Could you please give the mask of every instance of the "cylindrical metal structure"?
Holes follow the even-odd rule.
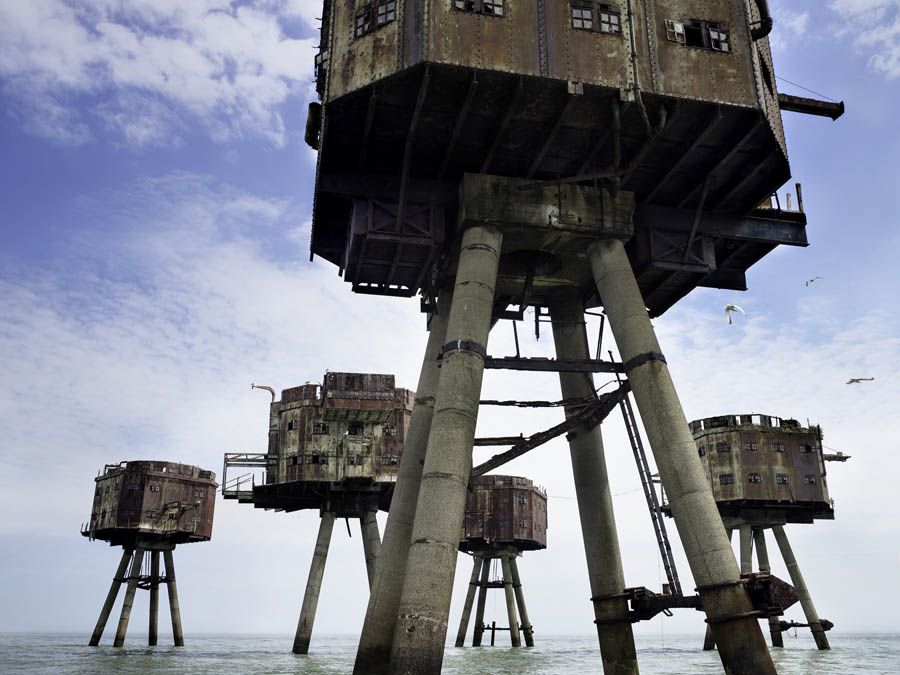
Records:
[[[819,650],[829,650],[830,646],[805,581],[783,527],[777,526],[772,528],[782,556],[787,567],[793,585],[800,598],[801,605],[817,646]]]
[[[516,608],[515,596],[513,585],[512,575],[509,560],[509,555],[505,554],[500,559],[502,572],[509,628],[512,647],[517,648],[521,647],[521,639]]]
[[[483,560],[478,596],[472,646],[480,648],[484,631],[484,618],[486,603],[487,587],[490,577],[491,558],[485,556]]]
[[[707,623],[705,634],[703,649],[705,651],[710,651],[715,649],[716,645],[711,628]],[[727,531],[727,535],[730,543],[732,539],[733,530],[729,528]]]
[[[304,654],[308,653],[322,581],[324,574],[335,518],[334,513],[325,512],[321,514],[320,524],[305,591],[302,603],[300,616],[293,646],[293,654]]]
[[[596,241],[588,250],[595,281],[632,388],[681,539],[726,671],[735,675],[774,675],[776,671],[745,588],[740,583],[739,569],[697,452],[695,444],[622,242],[615,239]]]
[[[638,673],[638,666],[631,624],[628,618],[628,601],[621,595],[626,587],[608,478],[600,424],[590,429],[582,426],[567,434],[586,557],[597,631],[605,673]],[[556,354],[559,359],[581,360],[590,358],[583,309],[580,299],[574,294],[561,293],[550,309]],[[578,400],[594,395],[593,381],[590,375],[582,373],[559,373],[562,398]],[[566,407],[566,416],[576,415],[581,409],[571,404]]]
[[[766,574],[770,574],[771,570],[765,537],[765,533],[763,528],[754,528],[753,532],[757,558],[760,572]],[[770,629],[771,641],[772,646],[777,647],[784,647],[783,638],[778,617],[773,616],[768,619]]]
[[[476,592],[478,588],[478,581],[482,563],[482,558],[477,555],[473,555],[473,569],[461,617],[458,631],[455,643],[455,647],[464,647],[466,635]]]
[[[387,671],[401,596],[426,450],[432,423],[435,395],[440,372],[439,368],[441,351],[446,340],[449,306],[442,294],[437,301],[437,311],[431,317],[428,340],[416,390],[416,396],[385,529],[357,654],[354,670],[354,675],[368,675]]]
[[[141,571],[141,567],[143,562],[144,552],[143,548],[137,547],[135,550],[129,575],[128,582],[115,638],[114,643],[114,647],[123,647],[132,609],[135,595]]]
[[[473,225],[463,233],[459,261],[442,360],[431,432],[429,439],[391,656],[390,673],[438,674],[441,669],[458,547],[472,462],[472,450],[483,376],[485,351],[490,330],[502,234],[495,226]]]
[[[515,556],[510,556],[509,561],[518,610],[524,639],[527,647],[534,647],[533,628],[529,619],[525,602],[521,581]]]
[[[164,551],[164,560],[166,572],[167,588],[173,636],[174,646],[179,647],[184,645],[184,639],[183,630],[180,612],[180,607],[177,590],[176,575],[172,551]]]
[[[123,549],[122,556],[97,622],[89,642],[89,646],[98,646],[116,599],[125,574],[127,570],[133,554],[133,550],[127,547]]]
[[[752,554],[752,545],[753,543],[752,528],[748,523],[740,526],[739,530],[740,544],[740,570],[742,575],[753,573]]]
[[[150,551],[151,560],[150,581],[149,623],[148,636],[148,646],[156,646],[158,643],[158,620],[159,598],[159,551]]]
[[[366,511],[360,518],[361,533],[363,544],[370,594],[374,583],[377,560],[380,554],[381,544],[376,515],[376,511]]]

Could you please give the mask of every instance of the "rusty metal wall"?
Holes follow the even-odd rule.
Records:
[[[95,492],[89,528],[95,538],[105,539],[113,530],[118,534],[128,531],[147,536],[198,541],[211,539],[216,491],[215,473],[192,466],[175,463],[141,461],[108,466],[102,475],[96,478]]]
[[[464,550],[482,550],[488,547],[502,547],[511,545],[523,550],[547,547],[547,500],[545,492],[533,485],[532,481],[526,478],[511,476],[486,475],[474,479],[472,488],[467,495],[466,510],[460,547]]]

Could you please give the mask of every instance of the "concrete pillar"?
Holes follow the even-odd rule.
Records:
[[[321,514],[321,520],[302,604],[300,616],[293,645],[293,654],[307,654],[313,628],[319,596],[332,534],[335,518],[335,514],[331,512],[326,512]]]
[[[114,641],[114,647],[123,647],[135,596],[144,556],[144,550],[138,546],[135,550],[129,575],[128,582],[116,634]]]
[[[830,646],[825,632],[822,627],[820,620],[810,594],[783,527],[776,526],[772,528],[782,556],[786,564],[793,585],[800,598],[800,602],[816,643],[819,650],[829,650]]]
[[[767,546],[765,538],[764,529],[760,528],[755,528],[753,533],[754,537],[756,551],[760,572],[766,574],[771,574],[771,569],[767,551]],[[783,636],[781,631],[779,618],[773,616],[768,619],[770,629],[771,641],[772,646],[777,647],[783,647]]]
[[[174,646],[179,647],[184,646],[184,639],[182,623],[180,613],[180,607],[177,590],[176,576],[173,555],[173,551],[164,551],[164,559],[166,572],[167,588],[173,636]]]
[[[120,587],[133,554],[132,548],[124,548],[121,559],[102,608],[96,625],[89,642],[89,646],[98,646],[109,617],[115,602]]]
[[[502,235],[494,226],[478,225],[469,227],[463,234],[453,298],[448,320],[447,341],[443,353],[431,432],[429,438],[391,657],[389,673],[440,674],[458,549],[472,464],[472,451],[483,376],[484,358],[491,322]]]
[[[442,294],[437,301],[437,312],[431,318],[429,335],[417,386],[415,402],[411,416],[382,542],[357,653],[354,670],[354,675],[367,675],[386,672],[388,665],[405,573],[425,454],[432,423],[435,395],[440,372],[439,357],[446,340],[449,306]]]
[[[381,544],[376,515],[375,511],[367,511],[360,517],[361,532],[370,592],[371,593],[374,582],[376,570],[376,564],[380,554]]]
[[[628,601],[620,596],[626,588],[600,425],[591,428],[579,427],[567,434],[592,598],[598,599],[593,603],[596,627],[605,673],[638,673],[638,666],[631,623],[628,619]],[[561,292],[549,306],[557,358],[562,359],[590,359],[582,302],[577,294]],[[581,399],[594,395],[593,377],[583,373],[559,373],[559,379],[563,399]],[[576,414],[581,409],[570,405],[566,410],[567,418]]]
[[[480,648],[484,631],[484,616],[486,603],[487,585],[489,583],[491,563],[492,559],[484,556],[482,566],[481,577],[479,585],[479,589],[472,646]]]
[[[156,646],[158,643],[158,619],[159,597],[159,551],[151,551],[150,555],[151,557],[150,588],[149,619],[148,646]]]
[[[455,647],[464,647],[466,635],[477,588],[478,588],[478,581],[482,563],[482,558],[477,555],[473,555],[473,569],[461,617],[458,631],[455,643]]]
[[[705,634],[703,649],[705,651],[710,651],[716,649],[716,644],[709,624],[707,624]],[[730,543],[732,538],[733,530],[731,529],[727,529],[727,535]]]
[[[525,641],[527,647],[534,647],[533,628],[529,619],[525,602],[522,586],[515,555],[509,557],[509,562],[512,574],[512,578],[520,620]]]
[[[510,635],[512,648],[517,648],[521,647],[521,640],[515,601],[515,596],[509,558],[509,554],[503,554],[500,559],[502,572]]]
[[[740,570],[742,575],[753,573],[752,554],[752,546],[753,542],[752,531],[752,527],[748,524],[744,524],[739,527],[740,543]]]
[[[739,569],[683,411],[622,242],[617,240],[604,240],[593,243],[588,250],[595,281],[626,370],[685,552],[726,671],[735,675],[774,675],[776,671],[746,590],[739,582]]]

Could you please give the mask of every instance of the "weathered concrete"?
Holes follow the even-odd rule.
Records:
[[[602,599],[593,603],[598,637],[605,673],[639,673],[631,624],[628,619],[628,602],[624,597],[614,598],[625,590],[624,574],[605,459],[601,428],[599,424],[590,430],[582,426],[567,435],[592,597]],[[583,309],[580,299],[573,293],[562,292],[549,307],[557,358],[577,360],[590,358]],[[594,395],[593,377],[583,373],[559,373],[559,380],[563,399],[581,399]],[[570,417],[581,410],[576,406],[567,406],[566,415]]]
[[[588,251],[595,281],[623,362],[627,364],[634,359],[648,359],[630,366],[628,376],[684,549],[726,671],[735,675],[774,675],[776,671],[757,620],[752,614],[754,609],[746,589],[739,582],[739,569],[667,366],[660,358],[661,350],[622,241],[612,239],[595,242]]]
[[[174,645],[177,647],[184,646],[184,637],[180,611],[180,607],[177,590],[176,575],[172,551],[164,551],[164,560],[166,572],[168,597],[169,603]]]
[[[818,615],[805,581],[783,527],[776,526],[772,528],[782,556],[786,564],[793,585],[800,598],[800,602],[816,643],[819,650],[830,650],[830,645]]]
[[[375,577],[377,561],[380,555],[381,543],[375,511],[367,511],[360,519],[361,532],[370,592],[371,593]]]
[[[89,642],[89,646],[98,646],[103,633],[114,605],[125,574],[127,570],[133,554],[132,549],[124,548],[120,562],[112,582],[94,630]]]
[[[484,558],[482,567],[477,604],[474,630],[472,646],[477,647],[481,646],[482,639],[484,631],[484,616],[486,604],[487,586],[490,576],[491,558]]]
[[[511,555],[509,561],[520,621],[525,642],[527,647],[534,647],[533,628],[529,619],[525,602],[522,586],[515,555]]]
[[[753,528],[754,539],[759,568],[760,573],[770,574],[771,570],[765,537],[765,533],[763,528]],[[779,618],[773,616],[768,619],[770,629],[771,641],[772,646],[783,648],[784,644]]]
[[[484,354],[491,325],[494,294],[502,235],[496,227],[475,225],[464,231],[447,332],[447,348],[443,353],[431,432],[429,438],[390,663],[390,673],[438,674],[441,669],[458,547],[472,462],[472,452],[484,367]]]
[[[500,559],[503,579],[505,598],[511,642],[512,647],[517,648],[521,647],[521,639],[516,608],[515,597],[511,570],[509,560],[509,555],[504,554]]]
[[[710,651],[716,649],[716,644],[709,624],[706,625],[705,635],[703,649],[705,651]],[[733,531],[730,527],[727,531],[727,535],[730,543],[732,539]]]
[[[372,587],[355,663],[354,675],[367,675],[386,672],[388,666],[405,574],[425,455],[432,423],[435,395],[440,372],[439,357],[446,338],[449,308],[443,293],[437,300],[438,310],[431,318],[429,335],[417,386],[415,403],[411,416],[397,479],[385,528],[380,554],[375,569],[375,579]]]
[[[473,555],[473,569],[461,617],[455,644],[456,647],[463,647],[464,645],[476,592],[478,588],[478,581],[483,559],[477,555]]]
[[[293,646],[293,654],[307,654],[308,652],[323,578],[335,519],[334,513],[324,512],[321,516],[320,524],[303,600]]]
[[[149,610],[148,646],[156,646],[158,643],[158,620],[159,598],[159,551],[150,551],[151,558],[150,585],[149,591],[150,597]]]
[[[137,587],[144,555],[144,550],[138,546],[134,552],[125,595],[116,634],[114,641],[114,647],[123,647],[133,605],[134,598]]]
[[[740,567],[741,574],[751,574],[753,571],[752,548],[753,543],[752,528],[748,523],[740,526],[739,530],[740,544]]]

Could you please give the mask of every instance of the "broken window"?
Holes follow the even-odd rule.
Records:
[[[758,444],[755,442],[745,442],[744,445],[744,450],[747,451],[754,451],[752,452],[758,451]]]
[[[384,466],[397,466],[399,462],[399,458],[396,456],[381,456],[381,464]]]
[[[666,36],[668,40],[681,44],[686,44],[686,39],[684,26],[681,22],[677,22],[672,20],[666,20],[665,24],[666,30]]]
[[[786,474],[776,474],[776,484],[783,485],[787,485],[789,481],[789,476]]]
[[[313,429],[312,433],[315,435],[324,435],[329,433],[329,429],[328,425],[322,422],[317,422],[313,425]]]
[[[699,456],[702,457],[706,455],[706,451],[705,446],[699,446],[698,451]]]
[[[362,435],[364,431],[364,424],[361,422],[350,422],[348,426],[348,435]]]
[[[315,454],[308,456],[307,464],[316,465],[327,465],[328,461],[327,456]]]
[[[287,427],[289,431],[294,429],[294,423],[293,421],[289,421],[288,426],[289,427]]]
[[[758,484],[762,482],[762,476],[758,473],[748,473],[748,482],[752,484]]]
[[[716,445],[716,451],[720,453],[730,452],[731,448],[730,443],[726,442],[718,442]]]
[[[785,447],[784,443],[773,443],[772,447],[773,451],[782,453],[785,452]]]
[[[716,22],[709,22],[708,26],[709,48],[713,50],[727,53],[731,51],[730,46],[730,36],[724,24]]]
[[[154,492],[158,493],[162,490],[161,489],[159,484],[151,484],[149,487],[150,492]]]
[[[504,16],[504,0],[454,0],[453,5],[455,10],[498,17]]]
[[[727,53],[731,53],[730,36],[725,23],[694,19],[684,19],[683,21],[665,20],[665,27],[667,40],[691,47]]]
[[[806,485],[815,485],[816,483],[816,476],[812,475],[804,475],[803,480],[803,484]]]
[[[392,437],[397,435],[397,428],[392,425],[385,425],[383,428],[383,435],[388,437]]]
[[[800,453],[806,454],[811,453],[813,452],[813,448],[812,445],[808,444],[801,444],[800,447]]]
[[[719,480],[721,485],[730,485],[734,483],[734,476],[730,472],[725,474],[719,474]]]
[[[363,466],[363,456],[358,454],[348,455],[347,464],[350,466]]]
[[[373,29],[372,4],[367,4],[360,8],[355,15],[354,32],[354,36],[358,38],[370,33]]]
[[[378,28],[396,20],[396,0],[379,0],[376,9],[376,24]]]

